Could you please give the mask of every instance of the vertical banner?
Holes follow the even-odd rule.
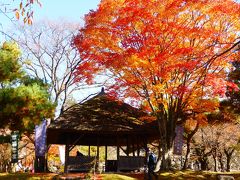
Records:
[[[64,145],[60,145],[59,148],[59,152],[60,156],[61,164],[65,164],[65,146]]]
[[[17,163],[18,161],[18,148],[19,134],[17,131],[15,131],[11,134],[11,138],[12,152],[12,163]]]
[[[35,155],[38,156],[45,156],[46,148],[46,134],[47,122],[45,119],[41,124],[36,126],[35,129]]]
[[[175,130],[176,136],[174,142],[174,154],[178,155],[182,155],[183,138],[184,129],[181,125],[177,125]]]

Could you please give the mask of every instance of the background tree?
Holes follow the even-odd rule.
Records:
[[[191,151],[191,145],[192,139],[196,132],[198,131],[199,127],[199,121],[191,119],[187,119],[189,120],[186,120],[185,126],[184,130],[185,128],[185,132],[184,135],[186,136],[184,136],[186,140],[186,152],[183,165],[182,169],[185,170],[187,169],[188,165],[188,163]]]
[[[9,134],[10,133],[9,130],[4,129],[0,129],[0,133],[1,139],[3,136],[6,137],[8,136],[8,140],[6,141],[1,141],[0,144],[0,172],[7,172],[11,171],[11,149],[10,145],[11,146],[9,142],[11,137]]]
[[[231,68],[229,61],[233,60],[233,50],[239,43],[239,36],[238,38],[239,27],[237,22],[239,17],[239,4],[231,0],[227,0],[223,2],[210,0],[202,1],[190,1],[178,0],[174,1],[166,0],[155,1],[141,0],[116,1],[112,0],[102,0],[97,11],[91,11],[85,18],[85,26],[79,30],[79,34],[75,37],[74,42],[80,52],[81,58],[87,61],[85,66],[78,67],[78,72],[81,73],[84,67],[89,67],[90,69],[107,70],[113,74],[116,85],[108,88],[114,93],[140,100],[153,115],[157,117],[162,154],[161,159],[161,169],[166,170],[171,168],[171,151],[175,134],[175,128],[176,124],[185,121],[187,117],[203,109],[207,112],[215,111],[218,106],[218,97],[224,94],[228,82],[226,81],[227,69]]]
[[[54,22],[47,21],[43,22],[40,22],[31,26],[22,26],[17,29],[19,36],[14,37],[18,42],[23,50],[24,59],[31,59],[24,62],[24,66],[29,74],[35,77],[42,79],[49,84],[49,91],[51,95],[51,100],[58,105],[59,112],[56,117],[63,112],[66,107],[66,102],[71,100],[71,98],[74,98],[74,93],[78,92],[82,89],[91,88],[90,86],[86,86],[86,76],[92,76],[94,72],[90,72],[87,67],[83,67],[83,71],[79,75],[75,76],[74,75],[75,70],[77,66],[81,67],[81,65],[86,61],[81,59],[77,50],[72,44],[71,40],[76,33],[78,28],[78,24],[74,23],[66,22]],[[84,95],[80,95],[80,92],[77,100],[83,99]],[[98,86],[95,83],[92,87]],[[76,83],[76,79],[78,79],[78,83]]]
[[[201,165],[201,170],[208,170],[209,166],[209,159],[212,155],[214,164],[213,165],[215,171],[219,170],[218,169],[218,163],[220,164],[221,170],[222,171],[227,170],[225,171],[230,171],[231,169],[231,161],[237,148],[240,136],[239,129],[240,128],[239,124],[237,124],[233,122],[227,121],[229,122],[220,122],[215,120],[215,122],[207,125],[207,126],[200,128],[200,132],[199,130],[194,136],[194,140],[193,142],[195,151],[199,161]]]
[[[13,38],[16,39],[23,50],[23,59],[24,67],[28,73],[35,77],[42,79],[49,84],[49,92],[51,101],[57,104],[57,109],[55,114],[55,118],[63,112],[66,108],[83,99],[90,94],[94,94],[98,90],[94,89],[100,84],[93,82],[92,86],[87,85],[86,81],[88,76],[93,76],[94,73],[90,71],[86,66],[81,73],[81,75],[73,76],[77,66],[81,66],[85,61],[81,59],[77,50],[73,45],[71,40],[77,32],[79,25],[76,23],[64,21],[59,22],[44,21],[37,23],[35,23],[31,26],[21,26],[15,29]],[[50,162],[52,157],[53,156],[48,156]],[[55,168],[49,167],[52,171]],[[52,162],[48,165],[53,166]],[[78,79],[78,83],[76,83],[76,78]]]
[[[0,90],[0,128],[8,128],[12,130],[17,130],[21,132],[29,131],[31,132],[36,124],[38,124],[45,118],[49,118],[53,116],[55,106],[49,101],[49,96],[46,85],[40,82],[39,80],[33,79],[26,75],[24,73],[19,62],[20,55],[20,51],[18,47],[15,43],[9,43],[5,42],[2,46],[0,50],[0,74],[1,79],[0,84],[1,85]]]

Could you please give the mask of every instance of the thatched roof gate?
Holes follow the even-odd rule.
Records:
[[[66,164],[69,152],[75,145],[100,146],[115,146],[119,147],[126,146],[125,151],[127,155],[131,152],[138,150],[138,153],[140,148],[146,147],[147,143],[157,139],[158,135],[158,129],[155,122],[150,123],[144,122],[144,117],[148,117],[148,114],[127,104],[114,99],[106,94],[102,91],[101,93],[89,100],[81,104],[76,104],[64,111],[62,115],[52,122],[47,129],[47,144],[61,144],[66,145]]]

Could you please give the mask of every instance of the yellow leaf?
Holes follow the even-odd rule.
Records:
[[[21,14],[23,17],[25,13],[25,9],[23,7]]]
[[[24,25],[27,21],[27,18],[25,16],[24,19]]]
[[[19,13],[17,10],[15,13],[16,20],[17,18],[19,21],[19,16],[20,18]]]

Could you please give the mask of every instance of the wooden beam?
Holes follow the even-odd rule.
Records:
[[[72,143],[69,149],[69,153],[76,145],[76,143],[78,143],[80,139],[84,136],[84,134],[82,135],[77,139],[75,140],[73,144]]]
[[[122,149],[124,148],[120,146],[120,148],[127,156],[127,149]]]

